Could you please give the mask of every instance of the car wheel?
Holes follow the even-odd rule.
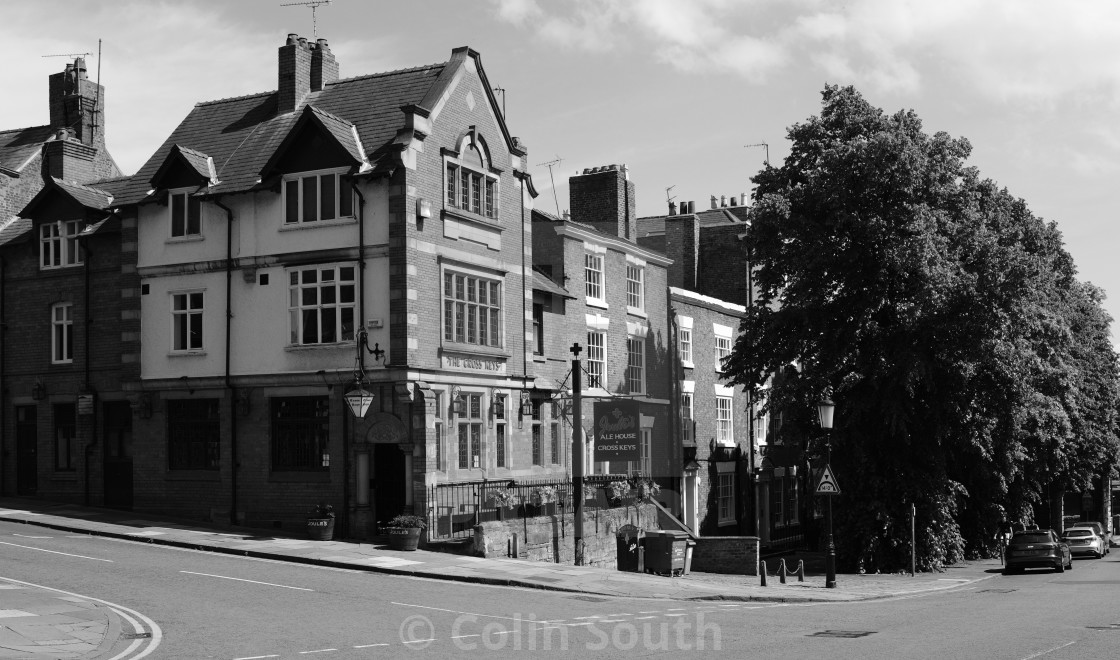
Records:
[[[1096,552],[1098,553],[1095,553],[1096,558],[1099,559],[1103,558],[1104,554],[1105,553],[1100,552]]]
[[[1072,556],[1071,554],[1068,565],[1066,567],[1067,570],[1072,570],[1073,566]]]
[[[1060,562],[1056,565],[1055,570],[1055,572],[1059,573],[1063,573],[1065,570],[1065,566]]]

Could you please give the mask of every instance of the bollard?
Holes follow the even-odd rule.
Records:
[[[799,582],[804,582],[804,564],[803,560],[799,560],[797,571],[798,579]]]
[[[784,558],[780,558],[779,563],[778,572],[781,584],[786,584],[786,579],[787,569]]]
[[[767,569],[766,564],[764,560],[759,560],[759,570],[761,581],[761,586],[767,586]]]

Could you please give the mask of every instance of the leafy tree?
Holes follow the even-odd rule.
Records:
[[[767,167],[756,176],[750,241],[758,296],[742,325],[728,368],[733,380],[768,396],[767,406],[806,425],[822,392],[830,392],[838,407],[832,461],[844,493],[835,505],[838,549],[842,564],[869,570],[901,568],[909,559],[909,504],[918,510],[920,565],[932,569],[990,549],[1000,519],[1028,517],[1050,484],[1084,483],[1116,462],[1117,368],[1099,290],[1080,282],[1056,226],[1034,217],[1024,203],[965,165],[971,145],[942,133],[927,135],[913,110],[888,115],[867,103],[855,89],[827,86],[820,116],[790,127],[791,154],[780,167]],[[792,364],[799,366],[795,377],[769,379]]]

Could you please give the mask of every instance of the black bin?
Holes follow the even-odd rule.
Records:
[[[642,559],[643,545],[644,539],[642,530],[634,525],[629,524],[620,527],[616,533],[617,549],[617,567],[619,571],[634,572],[643,572]]]
[[[686,561],[689,538],[687,532],[671,530],[654,532],[646,532],[646,538],[645,569],[649,572],[665,575],[683,575],[686,569]]]

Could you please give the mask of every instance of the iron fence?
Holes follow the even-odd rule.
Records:
[[[505,519],[513,519],[562,513],[571,506],[572,479],[547,478],[541,478],[476,481],[436,484],[427,488],[428,518],[428,540],[446,540],[472,537],[474,526],[483,522]],[[585,488],[595,493],[584,501],[590,506],[608,506],[606,490],[610,482],[631,480],[629,475],[589,475],[584,477]]]

